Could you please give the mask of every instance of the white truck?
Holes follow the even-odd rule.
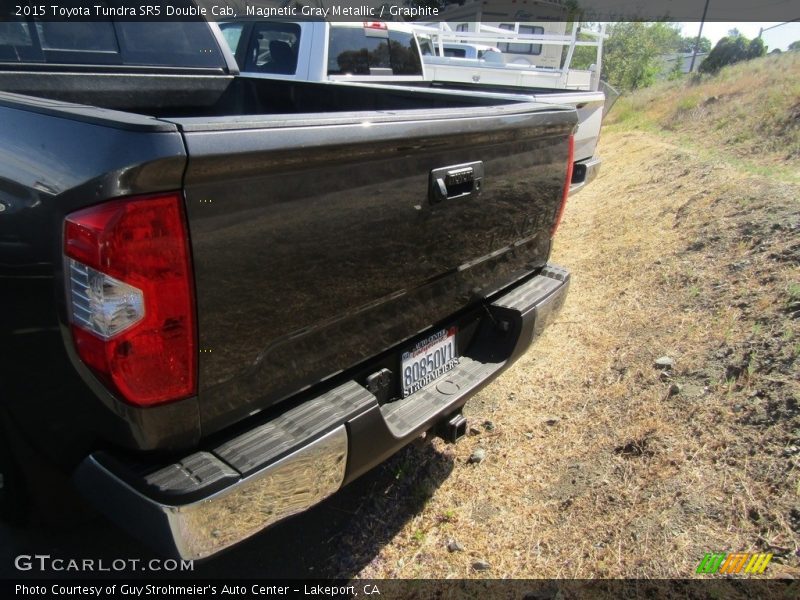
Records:
[[[580,90],[598,90],[600,85],[599,76],[606,28],[602,23],[598,29],[581,28],[578,23],[573,23],[571,33],[565,34],[566,22],[550,22],[537,26],[524,27],[519,23],[498,23],[494,26],[486,23],[457,24],[456,28],[467,25],[468,29],[452,29],[449,23],[442,22],[435,24],[415,25],[414,30],[421,48],[428,77],[433,80],[470,82],[523,87]],[[582,47],[595,48],[594,62],[586,68],[576,68],[573,61],[576,49]],[[498,54],[481,55],[446,52],[453,45],[464,47],[492,47]]]
[[[441,56],[447,58],[453,58],[471,60],[482,60],[491,63],[497,63],[503,61],[502,53],[499,48],[482,44],[455,42],[433,46],[433,53],[437,56]],[[420,42],[420,48],[423,49],[423,45],[418,36],[418,42]],[[427,58],[423,53],[423,60],[427,63]]]
[[[494,57],[471,60],[444,56],[444,44],[428,35],[418,33],[420,27],[398,22],[336,22],[314,21],[237,20],[220,23],[220,28],[243,74],[252,77],[323,82],[365,82],[398,86],[429,87],[461,93],[467,89],[477,94],[488,93],[515,95],[525,100],[576,107],[579,123],[574,138],[574,163],[571,193],[577,192],[597,175],[601,163],[594,153],[602,123],[605,95],[600,91],[588,89],[567,89],[555,86],[535,87],[518,85],[513,81],[498,80],[483,76],[466,80],[453,76],[438,75],[430,60],[479,62],[489,70]],[[493,65],[511,73],[515,70],[512,66]],[[434,56],[434,45],[438,43],[440,56]]]

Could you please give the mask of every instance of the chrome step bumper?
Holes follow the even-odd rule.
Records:
[[[559,267],[547,266],[538,274],[487,304],[477,332],[457,367],[445,375],[446,387],[438,380],[405,399],[380,405],[375,396],[353,379],[293,407],[267,421],[193,453],[173,463],[158,465],[140,463],[99,451],[83,460],[73,477],[78,488],[115,522],[163,554],[188,560],[208,557],[287,517],[306,510],[401,449],[457,409],[523,354],[562,307],[569,285],[569,273]]]

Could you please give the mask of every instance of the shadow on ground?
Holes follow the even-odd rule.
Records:
[[[127,570],[121,572],[92,573],[39,570],[35,562],[32,570],[20,571],[15,568],[15,557],[22,555],[47,555],[65,560],[102,559],[106,567],[116,559],[140,559],[142,564],[159,556],[97,514],[79,523],[70,523],[57,530],[36,525],[24,531],[0,527],[0,577],[28,578],[63,577],[78,578],[115,576],[152,578],[161,575],[172,578],[350,578],[359,573],[424,505],[453,469],[453,459],[450,453],[437,450],[432,444],[411,445],[313,509],[289,519],[212,559],[195,563],[193,571],[182,574]]]

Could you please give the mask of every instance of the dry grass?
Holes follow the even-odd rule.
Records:
[[[450,578],[599,577],[690,577],[706,551],[774,551],[766,576],[800,575],[800,371],[797,358],[800,353],[800,185],[745,173],[738,166],[680,146],[652,132],[626,130],[619,125],[604,135],[599,153],[606,159],[600,179],[569,202],[552,260],[571,269],[573,282],[565,309],[537,345],[506,374],[467,404],[473,434],[454,447],[435,442],[432,450],[408,449],[385,466],[396,474],[387,490],[375,490],[368,515],[392,515],[398,504],[413,505],[413,516],[360,572],[360,577]],[[383,536],[384,522],[376,517],[336,537],[337,556],[361,557],[366,540]],[[662,372],[653,362],[664,354],[676,361],[672,372]],[[488,451],[485,461],[471,465],[467,459],[478,446]],[[490,563],[487,572],[472,568],[477,559]],[[447,551],[451,538],[463,545],[463,551]],[[442,465],[453,463],[452,473],[441,475]]]

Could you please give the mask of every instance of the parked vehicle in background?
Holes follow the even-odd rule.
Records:
[[[415,31],[422,54],[426,79],[444,87],[475,90],[488,89],[498,92],[526,94],[534,101],[566,104],[576,107],[579,115],[579,127],[576,133],[576,143],[573,194],[591,181],[599,171],[600,159],[594,155],[604,115],[608,107],[604,86],[599,78],[605,29],[602,24],[598,31],[582,29],[574,22],[570,35],[565,35],[565,22],[552,22],[539,24],[527,23],[440,23],[416,26]],[[501,53],[490,57],[458,58],[447,56],[443,49],[452,44],[472,45],[488,44],[499,49]],[[576,48],[583,46],[596,47],[596,62],[588,69],[572,68],[572,59]]]
[[[551,23],[547,25],[554,30],[546,33],[544,27],[524,27],[519,23],[503,24],[499,27],[478,23],[470,24],[470,29],[453,31],[448,23],[440,22],[436,24],[416,25],[414,30],[421,46],[428,78],[434,80],[507,85],[523,87],[589,91],[598,89],[603,40],[605,36],[604,27],[597,31],[582,29],[575,23],[569,36],[563,33],[565,23]],[[479,56],[465,57],[473,60],[453,60],[442,50],[451,44],[474,45],[487,45],[498,48],[500,55],[484,62]],[[572,66],[574,52],[577,47],[593,47],[597,50],[595,63],[588,69],[579,69]],[[585,41],[580,37],[593,37]],[[525,33],[530,30],[537,33]]]
[[[424,80],[424,69],[411,25],[394,23],[388,28],[385,23],[369,22],[287,21],[271,20],[236,20],[219,24],[225,39],[234,55],[242,73],[303,81],[328,81],[411,82]]]

